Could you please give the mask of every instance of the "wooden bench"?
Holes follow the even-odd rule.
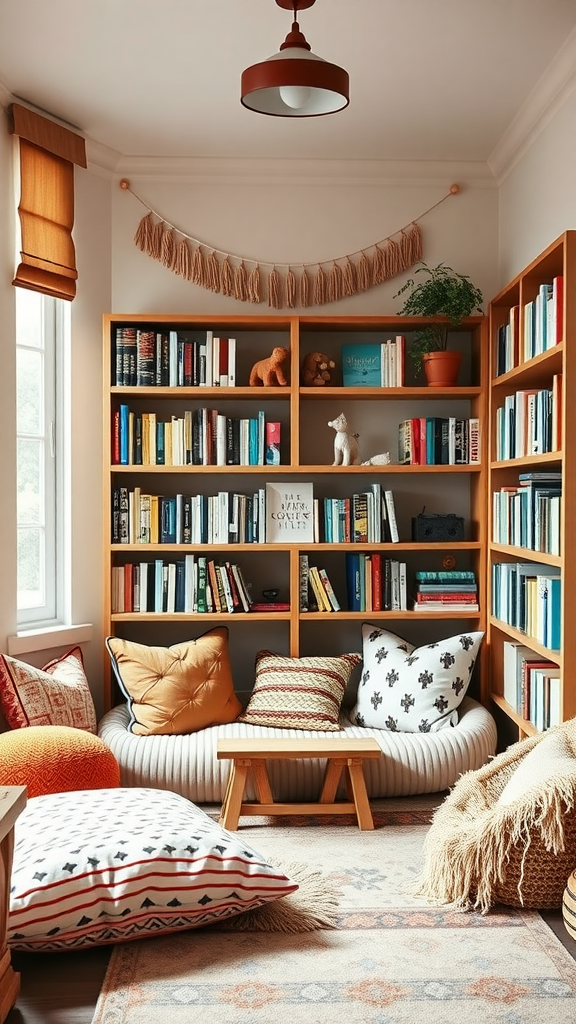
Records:
[[[217,745],[217,758],[231,759],[232,764],[219,823],[229,830],[237,829],[240,815],[337,814],[355,813],[360,830],[372,830],[374,826],[363,771],[363,761],[367,758],[379,758],[382,750],[375,739],[341,739],[219,739]],[[323,786],[317,803],[279,803],[274,801],[266,765],[267,760],[326,758],[327,763]],[[259,803],[243,803],[244,788],[251,770]],[[336,801],[336,792],[344,770],[348,801]]]

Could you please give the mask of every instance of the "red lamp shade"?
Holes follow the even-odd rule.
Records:
[[[246,69],[241,77],[241,103],[250,110],[274,116],[295,117],[308,117],[329,114],[345,108],[349,103],[349,76],[345,70],[312,53],[310,46],[299,28],[298,22],[294,19],[292,27],[278,53],[267,59]],[[316,0],[275,0],[278,5],[287,9],[293,9],[295,19],[298,10],[312,5]]]

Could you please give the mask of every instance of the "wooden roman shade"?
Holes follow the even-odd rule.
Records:
[[[21,229],[21,260],[12,284],[71,301],[75,297],[77,274],[72,229],[74,221],[74,163],[86,168],[85,139],[71,131],[18,104],[13,104],[10,109],[12,134],[19,136],[20,167],[20,192],[19,213]]]

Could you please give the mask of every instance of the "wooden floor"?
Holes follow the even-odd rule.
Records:
[[[13,954],[13,965],[21,974],[21,993],[16,1005],[6,1019],[6,1024],[91,1024],[96,1003],[111,951],[109,946],[70,953],[40,954]],[[543,912],[543,917],[576,961],[576,942],[570,938],[563,924],[561,911]]]

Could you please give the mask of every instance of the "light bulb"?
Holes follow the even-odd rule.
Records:
[[[309,102],[311,95],[311,89],[303,86],[280,86],[279,90],[280,96],[284,103],[293,109],[301,109]]]

